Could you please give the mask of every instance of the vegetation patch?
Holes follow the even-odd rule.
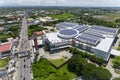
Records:
[[[119,50],[120,52],[120,46],[118,46],[117,50]]]
[[[42,27],[38,25],[29,25],[28,30],[28,36],[31,37],[32,36],[34,32],[38,31],[47,30],[47,28]]]
[[[2,31],[0,31],[0,41],[3,42],[7,42],[7,38],[13,37],[14,38],[18,37],[19,32],[18,34],[19,30],[19,26],[8,25],[10,26],[6,29]]]
[[[70,52],[74,54],[66,63],[66,64],[59,68],[55,68],[51,63],[52,63],[57,66],[58,65],[62,64],[63,62],[64,64],[64,60],[63,59],[57,60],[53,60],[49,61],[45,59],[41,59],[33,64],[32,67],[33,65],[33,73],[35,80],[49,80],[47,79],[52,80],[71,80],[79,76],[81,76],[83,80],[110,80],[110,79],[112,76],[108,69],[102,67],[101,65],[103,64],[103,59],[100,58],[93,55],[88,54],[85,52],[79,51],[78,49],[74,48],[70,48]],[[87,58],[88,59],[94,63],[98,64],[98,66],[94,65],[96,64],[88,63],[88,62]]]
[[[86,52],[81,51],[76,48],[70,47],[69,50],[73,55],[80,55],[81,57],[89,59],[90,61],[99,65],[103,65],[104,61],[103,59],[94,55],[89,54]]]
[[[120,18],[120,14],[116,13],[105,13],[105,14],[94,16],[94,18],[97,18],[108,21],[114,21],[119,18]]]
[[[41,59],[33,64],[32,65],[33,72],[34,80],[71,80],[77,77],[77,75],[69,71],[67,67],[69,65],[66,64],[60,68],[58,69],[57,69],[51,65],[51,63],[45,59],[42,59],[41,57]]]
[[[9,59],[7,58],[3,59],[1,59],[0,62],[0,68],[5,67],[8,63]]]
[[[61,20],[63,20],[74,17],[74,15],[70,13],[64,13],[62,14],[54,15],[50,15],[50,17]]]
[[[120,74],[120,70],[115,69],[115,72],[118,74]]]
[[[120,69],[120,56],[114,56],[116,57],[112,60],[113,64],[113,67],[116,69]]]
[[[86,78],[82,80],[110,80],[110,79],[112,76],[110,72],[108,72],[110,71],[105,68],[98,66],[98,67],[94,64],[88,63],[86,59],[81,57],[82,56],[78,54],[73,56],[71,57],[73,58],[69,59],[68,64],[68,69],[72,72],[79,76],[82,76]]]
[[[55,60],[49,60],[51,63],[57,67],[58,67],[65,63],[67,61],[63,59],[57,59]]]
[[[120,78],[116,78],[113,80],[120,80]]]

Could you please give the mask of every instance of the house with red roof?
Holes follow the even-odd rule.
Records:
[[[33,33],[37,36],[39,36],[43,35],[43,32],[42,31],[38,31],[36,32]]]
[[[0,44],[0,58],[9,57],[7,56],[11,55],[12,49],[12,42],[8,42]]]

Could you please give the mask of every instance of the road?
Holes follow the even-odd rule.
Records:
[[[16,80],[32,80],[32,75],[33,77],[32,73],[31,64],[30,56],[29,58],[30,53],[28,52],[27,51],[30,47],[28,46],[30,46],[28,40],[28,36],[27,31],[28,33],[27,28],[27,20],[25,15],[23,18],[21,30],[20,35],[19,47],[19,51],[24,51],[26,52],[19,53],[18,55],[22,56],[17,58],[16,67],[16,71],[13,79]]]

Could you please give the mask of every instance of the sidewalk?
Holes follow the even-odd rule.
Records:
[[[32,42],[32,40],[29,40],[30,48],[30,54],[31,52],[30,56],[32,57],[30,57],[32,64],[34,61],[35,56],[34,51],[32,45],[33,47]]]
[[[112,65],[112,59],[110,59],[106,67],[110,72],[111,72],[112,76],[111,80],[112,80],[116,77],[120,77],[120,75],[116,73],[115,72],[113,66],[112,68],[113,63]]]

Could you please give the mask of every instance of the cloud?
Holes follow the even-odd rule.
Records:
[[[0,0],[0,4],[4,3],[5,5],[5,3],[10,4],[14,4],[27,5],[25,6],[30,5],[36,6],[34,5],[39,6],[37,5],[42,6],[119,6],[120,8],[120,0]]]

